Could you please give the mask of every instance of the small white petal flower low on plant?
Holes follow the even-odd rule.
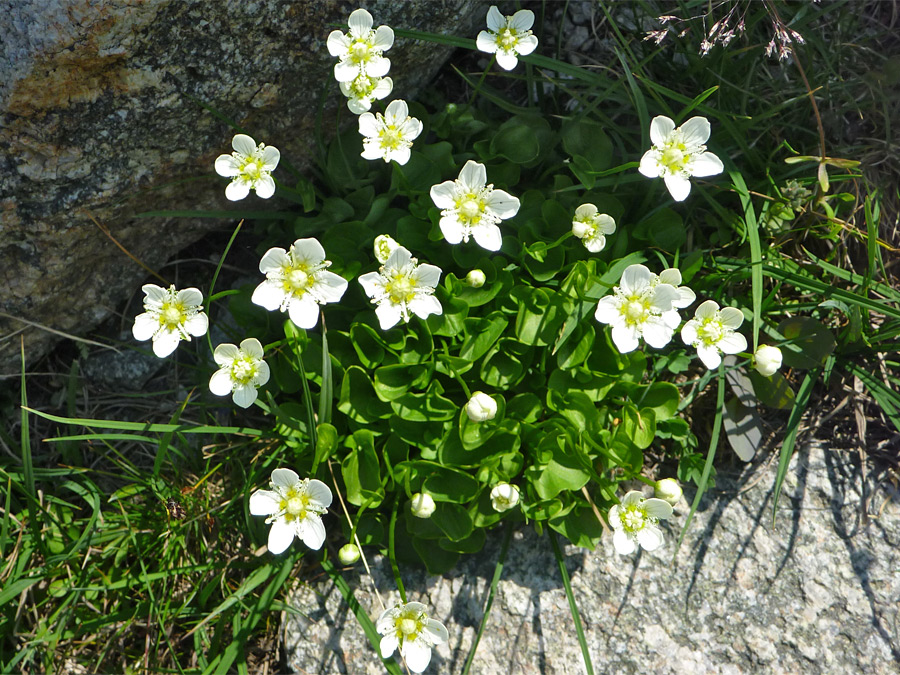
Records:
[[[498,411],[498,407],[497,403],[491,396],[480,391],[474,392],[465,406],[466,413],[470,420],[477,423],[487,421],[493,419]]]
[[[701,117],[693,117],[679,127],[675,127],[674,121],[665,116],[657,116],[651,122],[650,135],[653,146],[642,157],[639,168],[640,173],[648,178],[662,177],[672,197],[677,201],[683,201],[690,193],[691,185],[689,180],[690,176],[703,177],[715,175],[723,171],[723,163],[716,155],[706,150],[706,142],[710,135],[710,125],[708,119]]]
[[[348,100],[347,105],[352,113],[359,115],[370,110],[373,101],[385,99],[392,92],[393,84],[391,77],[370,77],[364,74],[359,74],[352,81],[339,83],[340,90]]]
[[[490,493],[491,502],[494,509],[499,512],[504,512],[517,506],[520,500],[520,492],[517,485],[506,483],[500,483],[493,487]]]
[[[665,501],[674,507],[681,498],[683,491],[678,481],[672,478],[668,478],[657,481],[654,492],[654,496]]]
[[[430,518],[436,509],[436,505],[433,498],[427,493],[417,493],[412,496],[410,503],[410,508],[411,512],[415,517],[425,519]]]
[[[465,278],[465,283],[473,288],[480,288],[486,283],[486,274],[480,269],[473,269],[468,272]]]
[[[181,340],[190,341],[191,336],[199,337],[206,334],[208,327],[208,317],[202,310],[203,295],[197,288],[189,288],[177,291],[173,284],[167,290],[150,283],[141,287],[145,295],[144,302],[145,312],[137,316],[133,328],[133,336],[141,342],[152,338],[154,354],[162,359],[174,351]]]
[[[374,243],[374,254],[379,263],[383,264],[386,263],[391,253],[401,245],[388,235],[383,234],[376,237]]]
[[[736,331],[743,322],[743,313],[738,309],[729,306],[721,309],[715,301],[707,300],[696,309],[694,318],[687,322],[681,331],[681,337],[685,344],[695,347],[702,362],[710,369],[717,368],[721,362],[721,354],[736,354],[747,349],[746,337]]]
[[[373,303],[377,304],[376,315],[383,330],[390,329],[401,321],[408,322],[410,312],[423,319],[432,314],[442,315],[442,307],[439,301],[433,294],[440,280],[441,269],[431,264],[420,264],[404,246],[397,246],[379,271],[361,275],[358,280]]]
[[[316,479],[302,479],[291,469],[276,469],[272,472],[270,485],[273,490],[258,490],[251,495],[249,502],[250,514],[258,516],[267,516],[266,523],[271,525],[268,537],[268,550],[274,554],[280,554],[289,547],[295,536],[300,539],[310,548],[316,550],[320,549],[325,539],[325,530],[321,517],[332,503],[332,492],[326,484]]]
[[[213,358],[220,367],[211,377],[209,385],[210,391],[217,396],[231,395],[235,404],[243,408],[249,407],[258,397],[257,389],[268,382],[270,375],[270,368],[263,359],[264,351],[260,342],[255,338],[247,338],[241,342],[240,347],[230,344],[221,344],[216,347]]]
[[[782,367],[783,357],[781,350],[777,347],[769,345],[760,345],[757,349],[754,355],[754,367],[760,374],[766,377],[770,377]]]
[[[382,658],[388,659],[399,646],[400,654],[412,672],[422,673],[430,663],[432,647],[448,642],[449,633],[442,623],[434,619],[428,618],[425,605],[417,602],[410,602],[387,609],[381,614],[376,623],[376,630],[383,636],[380,642],[380,650]]]
[[[620,503],[610,508],[608,518],[614,532],[613,543],[617,553],[625,555],[633,553],[636,549],[636,542],[645,550],[654,551],[663,544],[663,534],[658,525],[658,520],[669,518],[673,512],[672,506],[664,500],[655,498],[645,499],[639,491],[629,491]]]
[[[696,300],[696,296],[692,289],[686,286],[681,286],[682,278],[680,271],[676,268],[668,268],[657,275],[654,284],[659,283],[669,284],[675,288],[678,293],[678,298],[673,301],[673,307],[677,309],[685,308],[689,306]]]
[[[257,145],[253,138],[244,134],[238,134],[234,136],[232,144],[234,151],[231,155],[220,155],[215,162],[215,170],[220,176],[233,178],[226,188],[226,198],[232,201],[240,200],[246,197],[252,188],[259,198],[269,199],[274,193],[276,186],[271,174],[279,163],[280,153],[276,148],[261,143]]]
[[[518,56],[524,56],[532,53],[538,45],[538,39],[530,30],[534,22],[534,13],[530,10],[520,10],[511,16],[503,16],[496,6],[491,6],[487,15],[487,31],[481,31],[478,35],[476,41],[477,49],[483,52],[496,54],[497,63],[505,70],[511,70],[518,64]]]
[[[519,211],[520,201],[506,192],[487,184],[486,167],[470,159],[464,166],[457,179],[446,181],[431,188],[430,195],[436,206],[441,209],[440,229],[448,243],[456,244],[462,241],[468,242],[471,235],[481,247],[491,251],[498,251],[502,244],[502,236],[497,223],[512,217]]]
[[[408,115],[407,103],[402,100],[395,100],[388,105],[383,116],[380,112],[376,115],[367,112],[359,115],[359,132],[364,136],[361,156],[366,159],[382,159],[386,162],[393,160],[402,165],[406,164],[410,159],[412,142],[419,136],[423,128],[421,121]]]
[[[381,26],[376,30],[372,30],[373,19],[370,13],[364,9],[358,9],[350,14],[348,22],[350,32],[346,35],[337,29],[329,34],[326,45],[330,54],[340,59],[333,70],[337,82],[350,82],[361,74],[371,78],[381,77],[387,74],[390,68],[390,61],[381,55],[393,45],[394,33],[389,26]]]
[[[349,283],[337,274],[327,271],[330,261],[325,260],[325,250],[315,238],[297,239],[291,246],[289,251],[277,247],[269,249],[262,258],[259,265],[260,271],[268,278],[256,288],[251,298],[252,302],[269,310],[287,311],[291,320],[300,328],[311,329],[317,324],[319,313],[319,305],[340,301]]]
[[[587,203],[578,207],[575,212],[575,216],[572,223],[572,231],[575,236],[580,239],[587,250],[595,253],[602,251],[606,243],[606,236],[615,232],[616,226],[615,220],[607,214],[600,214],[595,204]]]
[[[660,348],[669,343],[680,319],[674,320],[672,314],[674,304],[680,297],[676,288],[669,284],[663,283],[643,265],[630,265],[623,273],[619,285],[613,289],[613,295],[601,298],[595,312],[595,320],[612,326],[612,339],[619,351],[625,353],[636,350],[642,337],[651,347]]]

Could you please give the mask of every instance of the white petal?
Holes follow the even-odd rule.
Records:
[[[366,139],[363,143],[363,150],[360,155],[365,159],[370,160],[384,159],[388,161],[385,156],[384,152],[377,141]]]
[[[395,150],[388,151],[385,155],[385,161],[394,161],[400,165],[405,165],[409,160],[411,156],[411,149],[408,147],[402,147]]]
[[[622,505],[625,507],[633,505],[639,505],[644,500],[643,496],[641,492],[636,490],[631,490],[623,497],[622,501]]]
[[[390,69],[390,60],[384,57],[377,56],[371,57],[366,66],[366,72],[369,77],[381,77],[386,75]]]
[[[449,209],[454,207],[457,190],[455,181],[449,180],[437,185],[432,186],[430,190],[430,195],[435,205],[441,209]]]
[[[651,308],[658,312],[665,312],[669,311],[673,308],[674,304],[680,297],[679,291],[669,284],[660,283],[653,289],[653,293],[651,301]]]
[[[693,320],[687,322],[681,331],[681,336],[684,343],[688,345],[691,345],[698,340],[697,326],[697,322]]]
[[[146,300],[155,303],[161,303],[167,298],[167,290],[153,284],[146,284],[142,286],[142,292],[146,295]]]
[[[382,658],[387,659],[392,655],[399,645],[399,641],[394,632],[383,637],[380,642],[379,647]]]
[[[421,673],[426,669],[430,662],[432,654],[432,649],[422,641],[418,639],[412,642],[406,641],[403,646],[403,653],[406,664],[412,672]]]
[[[269,552],[276,555],[285,551],[293,541],[295,533],[293,527],[280,519],[272,522],[268,537],[268,546]]]
[[[638,169],[641,174],[649,178],[655,178],[660,176],[663,168],[660,163],[660,154],[657,150],[651,149],[644,153],[640,161],[640,164]]]
[[[707,300],[700,304],[695,311],[695,317],[699,319],[710,319],[714,318],[719,309],[719,305],[713,300]]]
[[[386,107],[384,115],[389,124],[393,123],[398,126],[409,116],[408,105],[403,99],[398,99],[393,101]]]
[[[613,543],[617,553],[624,555],[628,555],[634,552],[636,548],[634,541],[626,534],[624,530],[615,530],[613,538]]]
[[[223,368],[216,371],[212,376],[209,383],[209,388],[212,394],[219,396],[224,396],[230,394],[233,388],[233,381],[231,377],[230,368]]]
[[[662,313],[661,318],[669,328],[673,331],[678,328],[681,323],[681,317],[675,309],[673,309]]]
[[[666,175],[664,179],[666,186],[674,200],[679,201],[684,201],[690,193],[691,187],[690,181],[681,175]]]
[[[249,502],[249,509],[251,514],[256,516],[271,515],[279,511],[280,507],[280,497],[277,493],[267,490],[258,490],[251,495]]]
[[[232,201],[237,201],[245,198],[249,193],[250,189],[250,185],[247,181],[240,179],[235,179],[226,188],[225,192],[226,198]]]
[[[328,50],[331,56],[338,57],[342,56],[348,53],[349,45],[351,41],[339,30],[334,30],[328,36],[326,44]]]
[[[677,268],[669,268],[662,271],[658,276],[659,281],[676,287],[680,285],[682,281],[682,276],[680,272]]]
[[[746,350],[748,346],[746,338],[741,333],[731,333],[724,336],[718,341],[717,346],[724,354],[736,354]]]
[[[468,160],[459,174],[459,180],[469,191],[477,191],[485,187],[486,181],[486,166],[473,160]]]
[[[174,352],[181,340],[180,336],[176,332],[167,331],[158,335],[153,342],[153,350],[155,355],[160,358],[164,358]]]
[[[369,138],[374,138],[378,136],[379,125],[375,116],[371,113],[364,113],[359,116],[358,122],[358,126],[360,134]]]
[[[326,531],[321,519],[318,515],[308,513],[306,517],[298,523],[297,529],[297,533],[301,539],[310,549],[317,550],[321,549],[326,537]]]
[[[472,230],[472,234],[476,242],[482,247],[490,251],[498,251],[502,245],[502,236],[499,227],[493,224],[488,224],[484,223],[479,225]]]
[[[387,330],[391,328],[401,321],[402,316],[401,310],[399,306],[389,301],[385,301],[376,308],[376,315],[379,320],[379,323],[382,330]]]
[[[392,250],[384,266],[387,270],[400,270],[408,266],[410,263],[412,256],[411,252],[403,246],[399,246],[393,250]]]
[[[288,306],[288,314],[293,323],[299,327],[305,329],[310,329],[314,328],[318,321],[319,315],[319,305],[309,293],[306,293],[299,298],[293,298]]]
[[[341,61],[334,66],[334,73],[335,79],[339,82],[350,82],[356,78],[360,73],[359,67],[349,61]]]
[[[262,174],[256,182],[255,185],[255,191],[257,196],[264,199],[267,199],[273,196],[276,190],[276,184],[270,175],[266,174]]]
[[[661,317],[652,317],[643,322],[641,334],[645,341],[652,347],[659,349],[666,346],[671,340],[673,335],[673,330]]]
[[[263,164],[262,169],[266,171],[273,171],[277,166],[280,160],[280,151],[273,146],[266,146],[262,154]]]
[[[449,215],[441,218],[439,225],[442,233],[446,241],[451,244],[457,244],[462,241],[464,233],[464,228],[455,215]]]
[[[660,547],[663,542],[663,535],[660,529],[655,526],[647,523],[637,534],[638,541],[644,550],[653,551]]]
[[[265,361],[261,361],[258,365],[257,375],[254,379],[256,385],[261,386],[265,384],[269,381],[270,375],[270,370],[268,365]]]
[[[520,200],[502,190],[492,190],[487,200],[487,206],[492,211],[501,219],[507,219],[515,216],[520,207]]]
[[[375,272],[371,272],[360,276],[357,280],[362,286],[365,293],[371,298],[378,294],[384,284],[383,279],[379,273]]]
[[[206,314],[201,312],[187,319],[184,324],[185,330],[191,335],[197,337],[205,335],[208,329],[208,318]]]
[[[595,319],[599,322],[606,324],[611,324],[615,323],[621,318],[621,314],[619,310],[618,304],[614,296],[607,296],[600,299],[597,307],[595,311]]]
[[[656,498],[650,498],[643,501],[643,505],[648,515],[661,519],[667,519],[671,517],[673,513],[673,509],[671,505],[664,500]]]
[[[648,268],[640,264],[633,264],[625,269],[620,280],[620,288],[626,295],[630,295],[635,292],[639,292],[649,286],[653,277]]]
[[[520,56],[525,56],[531,54],[538,47],[538,39],[535,35],[530,35],[519,38],[516,44],[516,50]]]
[[[257,147],[257,143],[250,136],[243,134],[238,134],[233,137],[232,145],[233,149],[239,153],[245,155],[250,155],[256,151]]]
[[[675,129],[675,124],[673,120],[666,116],[655,116],[651,122],[650,131],[651,144],[658,146],[663,145],[671,134]]]
[[[431,643],[437,645],[446,643],[449,639],[449,633],[445,626],[439,621],[430,618],[425,621],[427,622],[422,632],[427,634],[430,639]]]
[[[282,284],[278,282],[266,280],[259,285],[254,291],[251,298],[251,302],[260,306],[270,311],[278,310],[286,296]]]
[[[602,235],[596,235],[595,237],[584,239],[583,243],[587,250],[594,253],[602,251],[606,243],[606,238]]]
[[[132,330],[134,338],[140,341],[145,341],[151,339],[156,330],[159,328],[159,320],[148,313],[144,313],[137,316]]]
[[[719,314],[722,324],[728,328],[735,329],[739,328],[743,322],[744,318],[743,314],[739,309],[732,307],[724,307]]]
[[[392,47],[394,40],[394,32],[389,26],[380,26],[375,32],[375,36],[373,42],[374,47],[382,51],[387,51]]]
[[[694,176],[699,177],[703,177],[715,175],[722,173],[724,169],[722,161],[714,154],[710,152],[706,152],[694,156],[691,161],[688,170]]]
[[[518,32],[524,32],[529,30],[533,26],[535,18],[533,11],[525,9],[523,9],[516,12],[510,19],[508,25],[511,28]]]
[[[487,53],[495,53],[498,48],[496,41],[496,35],[490,33],[486,31],[480,31],[476,39],[476,46],[478,50]]]
[[[278,487],[290,488],[297,484],[300,480],[297,473],[290,469],[282,468],[274,469],[271,475],[271,480],[274,485]]]
[[[351,13],[348,20],[350,31],[354,36],[363,36],[373,27],[373,19],[371,15],[367,10],[360,8]]]
[[[607,214],[599,214],[596,219],[596,225],[598,230],[604,234],[607,235],[614,233],[616,228],[615,220]]]
[[[623,323],[613,325],[611,334],[614,343],[621,353],[628,353],[635,350],[639,346],[638,331],[634,328]]]
[[[696,299],[695,293],[689,288],[685,286],[677,287],[679,298],[673,303],[673,307],[680,308],[685,308],[691,305]]]
[[[312,501],[325,508],[329,508],[333,500],[332,492],[326,484],[316,479],[310,479],[307,488],[307,493]]]
[[[259,271],[264,274],[280,270],[285,267],[290,265],[290,260],[285,249],[279,247],[275,247],[269,249],[262,257],[259,264]]]
[[[429,264],[420,264],[409,277],[413,280],[416,286],[426,286],[434,288],[439,284],[442,271],[439,267]]]
[[[227,155],[223,154],[218,157],[215,162],[215,170],[218,175],[225,177],[233,177],[240,174],[240,162],[231,155]]]
[[[250,337],[252,338],[247,338],[240,343],[240,350],[252,357],[259,359],[264,356],[264,351],[262,346],[258,339]]]
[[[487,26],[489,30],[496,33],[507,25],[506,19],[496,6],[491,6],[487,14],[486,19]]]
[[[505,70],[509,71],[515,68],[518,62],[518,59],[515,52],[497,49],[496,60],[499,66]]]
[[[182,305],[191,306],[198,306],[202,305],[203,299],[203,294],[196,288],[190,287],[192,288],[181,289],[176,295],[176,301]]]
[[[349,110],[354,114],[359,115],[368,111],[371,109],[372,101],[368,98],[363,98],[359,99],[355,98],[348,98],[347,105]],[[341,83],[342,86],[345,83]]]
[[[328,303],[339,302],[344,294],[348,286],[348,282],[340,276],[334,273],[324,270],[317,273],[315,279],[315,283],[312,290],[321,302]]]
[[[317,239],[313,238],[296,239],[291,247],[290,257],[298,264],[313,266],[323,262],[326,256],[325,250]]]
[[[257,388],[250,384],[242,384],[235,389],[232,396],[233,402],[240,407],[247,408],[258,398]]]
[[[707,119],[701,116],[695,116],[682,124],[680,128],[682,132],[684,141],[687,147],[705,144],[709,138],[711,131],[710,123]]]
[[[620,510],[620,506],[616,504],[609,508],[608,515],[608,520],[610,524],[614,530],[618,530],[622,529],[621,517]]]
[[[237,346],[233,344],[225,343],[217,346],[215,349],[213,356],[215,362],[220,366],[231,366],[232,362],[239,356],[239,350]]]
[[[438,299],[431,295],[418,295],[413,300],[408,303],[409,310],[417,316],[423,319],[427,318],[431,314],[442,315],[442,307]]]
[[[719,350],[714,346],[709,346],[703,343],[700,343],[697,348],[698,356],[707,368],[711,370],[718,368],[721,362],[721,356]]]

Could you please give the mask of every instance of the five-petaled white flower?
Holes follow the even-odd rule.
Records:
[[[518,486],[504,482],[498,484],[491,489],[490,496],[493,508],[500,513],[514,508],[520,502],[520,491]]]
[[[655,275],[650,285],[655,285],[659,283],[669,284],[675,288],[678,293],[678,298],[674,300],[672,304],[674,309],[681,309],[689,306],[695,301],[696,296],[692,289],[686,286],[681,286],[682,278],[680,270],[676,268],[669,268],[664,270],[659,275]],[[674,322],[672,326],[674,330],[680,323],[680,317],[675,311],[674,316],[670,314],[664,316]]]
[[[766,377],[770,377],[782,367],[783,357],[781,350],[777,347],[769,345],[760,345],[757,349],[754,355],[754,367],[760,374]]]
[[[268,199],[274,194],[276,187],[270,173],[279,165],[280,153],[275,147],[261,143],[257,145],[253,138],[244,134],[236,134],[233,139],[232,144],[234,151],[231,155],[220,155],[215,162],[215,170],[220,176],[233,178],[225,192],[227,199],[234,201],[244,199],[252,188],[259,198]]]
[[[430,662],[432,647],[448,642],[449,633],[442,623],[434,619],[428,618],[425,605],[417,602],[410,602],[405,604],[400,603],[395,607],[386,609],[379,617],[376,624],[377,631],[383,636],[380,642],[380,650],[382,658],[389,658],[398,647],[401,655],[412,672],[422,673]]]
[[[478,50],[488,53],[496,53],[496,61],[504,70],[512,70],[517,64],[519,55],[524,56],[532,53],[538,45],[538,38],[532,34],[531,28],[534,22],[534,13],[530,10],[520,10],[511,16],[503,16],[495,5],[490,7],[487,16],[487,31],[482,31],[477,35],[476,44]]]
[[[211,377],[209,385],[210,390],[214,395],[221,396],[231,394],[235,404],[243,408],[249,407],[257,398],[257,389],[269,381],[270,369],[263,359],[264,349],[257,338],[247,338],[241,342],[240,347],[230,344],[220,344],[215,350],[213,358],[220,367]]]
[[[202,310],[203,295],[197,288],[188,288],[177,292],[173,284],[167,290],[150,283],[141,287],[145,294],[144,303],[145,312],[137,316],[133,328],[133,336],[141,342],[152,338],[154,354],[162,359],[174,351],[181,340],[190,341],[190,336],[198,337],[206,334],[208,327],[208,317]]]
[[[659,519],[667,519],[673,514],[673,508],[669,503],[661,499],[653,498],[645,499],[639,491],[630,491],[624,496],[621,503],[610,508],[608,518],[614,532],[613,543],[617,553],[626,555],[633,553],[636,548],[635,542],[639,543],[644,550],[653,551],[663,544],[663,534],[658,525]]]
[[[673,304],[680,299],[679,291],[670,284],[662,282],[643,265],[631,265],[623,272],[619,286],[615,286],[613,295],[601,298],[595,312],[595,317],[598,321],[612,326],[612,338],[620,352],[627,353],[637,348],[641,336],[651,347],[660,348],[669,343],[680,320]]]
[[[272,473],[270,486],[272,490],[258,490],[250,496],[249,507],[252,515],[267,516],[266,523],[271,525],[268,537],[268,550],[274,554],[280,554],[289,547],[295,536],[299,538],[310,548],[316,550],[320,549],[325,539],[325,530],[321,517],[332,503],[332,493],[328,486],[319,480],[306,478],[301,480],[295,472],[289,469],[275,469]]]
[[[514,216],[519,211],[520,203],[518,199],[503,191],[486,184],[486,167],[482,164],[469,159],[456,180],[446,181],[431,188],[430,195],[436,206],[441,209],[440,229],[448,243],[456,244],[462,241],[468,242],[470,235],[482,247],[491,251],[498,251],[502,244],[502,235],[496,223]]]
[[[294,324],[301,328],[310,329],[316,325],[319,314],[319,305],[340,301],[349,283],[338,275],[325,270],[332,262],[325,260],[325,250],[315,238],[297,239],[287,252],[282,248],[275,247],[268,250],[261,259],[258,269],[268,277],[255,289],[251,301],[271,311],[278,309],[282,312],[287,311]]]
[[[412,142],[421,132],[423,128],[422,122],[408,115],[408,106],[404,100],[395,100],[388,105],[384,115],[365,112],[359,116],[359,132],[364,136],[362,157],[366,159],[383,159],[386,163],[393,159],[402,166],[410,160]]]
[[[373,303],[377,303],[376,314],[383,330],[389,329],[402,320],[408,322],[410,312],[424,319],[431,314],[442,315],[442,307],[438,299],[433,296],[434,291],[439,282],[442,270],[436,266],[428,264],[420,264],[404,246],[398,246],[391,253],[384,265],[376,272],[371,272],[360,276],[358,280]]]
[[[710,369],[717,368],[721,362],[721,353],[736,354],[747,349],[747,340],[742,334],[735,332],[743,322],[743,314],[739,309],[731,307],[720,308],[714,300],[706,300],[696,309],[694,318],[687,322],[681,330],[681,337],[685,344],[695,347],[702,362]]]
[[[580,239],[587,250],[595,253],[602,251],[606,243],[606,236],[615,232],[616,226],[615,220],[607,214],[599,212],[595,204],[587,203],[578,207],[575,212],[575,216],[572,222],[572,231],[575,236]]]
[[[392,91],[393,83],[391,77],[371,77],[364,74],[359,74],[352,81],[339,83],[340,91],[348,98],[347,105],[351,112],[358,115],[370,110],[373,101],[386,98]]]
[[[337,29],[329,34],[326,45],[330,54],[340,58],[334,69],[335,78],[339,82],[350,82],[361,74],[371,78],[381,77],[387,74],[390,68],[390,61],[381,55],[393,45],[394,33],[389,26],[381,26],[376,30],[372,30],[373,19],[370,13],[364,9],[358,9],[350,14],[348,22],[350,31],[346,35]]]
[[[706,151],[706,142],[710,135],[710,123],[705,117],[693,117],[676,129],[673,119],[664,116],[657,116],[651,121],[650,135],[653,146],[642,157],[638,172],[649,178],[662,177],[672,197],[677,201],[683,201],[690,193],[691,185],[689,180],[690,176],[705,177],[721,173],[724,167],[720,159],[713,153]]]

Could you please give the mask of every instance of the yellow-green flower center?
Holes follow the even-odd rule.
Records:
[[[688,157],[685,153],[686,147],[682,142],[677,142],[667,146],[662,153],[660,162],[670,173],[680,173],[684,168]]]
[[[363,63],[369,60],[372,53],[372,46],[367,39],[355,39],[348,49],[349,55],[349,60],[355,64]]]
[[[397,304],[407,303],[413,300],[415,296],[415,285],[411,279],[406,275],[401,273],[395,273],[392,279],[386,284],[385,289],[391,300]]]
[[[168,301],[163,303],[160,313],[159,319],[160,325],[164,325],[171,329],[175,329],[182,324],[185,318],[185,311],[184,307],[181,303]]]
[[[632,533],[641,530],[645,525],[647,521],[647,515],[645,509],[636,504],[631,504],[622,508],[621,513],[621,522],[626,532]]]
[[[299,295],[306,291],[313,283],[313,279],[312,275],[308,273],[305,267],[301,268],[291,268],[285,275],[284,283],[286,292]]]
[[[697,329],[697,337],[703,342],[708,345],[715,345],[721,340],[725,332],[725,328],[719,320],[714,319],[705,319]]]
[[[465,225],[474,225],[479,222],[486,208],[486,203],[479,195],[470,192],[463,195],[457,200],[456,205],[459,221]]]
[[[254,359],[250,355],[242,354],[232,362],[231,371],[231,377],[233,381],[242,384],[246,384],[254,378],[258,369]]]
[[[501,29],[497,35],[497,43],[499,48],[505,51],[510,51],[515,47],[518,41],[518,37],[515,30],[509,27]]]
[[[649,312],[650,306],[649,300],[639,295],[635,295],[628,298],[620,310],[629,325],[642,324]]]
[[[404,640],[415,641],[425,625],[425,616],[412,610],[405,610],[393,621],[396,629],[396,637],[400,640]]]
[[[364,75],[360,75],[352,81],[350,88],[358,98],[362,98],[371,94],[375,87],[375,81],[369,78]]]
[[[284,494],[280,502],[280,510],[284,512],[284,519],[289,522],[293,520],[302,520],[306,517],[310,499],[305,492],[294,487],[290,487]]]
[[[393,124],[386,125],[379,130],[379,137],[382,148],[394,150],[398,149],[401,145],[403,141],[401,130]]]

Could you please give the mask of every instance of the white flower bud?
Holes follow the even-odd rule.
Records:
[[[342,564],[347,565],[351,565],[357,562],[360,558],[360,550],[355,544],[349,543],[340,548],[338,554],[339,558]]]
[[[466,284],[474,288],[479,288],[483,286],[486,281],[486,275],[481,269],[474,269],[467,273],[465,280]]]
[[[379,263],[384,264],[388,259],[390,255],[399,245],[393,238],[388,235],[383,234],[378,236],[377,236],[374,242],[374,253]]]
[[[755,363],[754,367],[762,376],[769,377],[781,368],[783,359],[781,350],[777,347],[766,345],[760,345],[756,351],[754,358]]]
[[[507,483],[500,483],[491,490],[490,496],[493,508],[499,512],[503,512],[512,509],[519,503],[520,497],[520,493],[519,488],[515,485]]]
[[[672,478],[666,478],[657,482],[655,489],[655,497],[664,500],[674,507],[681,498],[683,491],[678,481]]]
[[[426,493],[417,493],[413,495],[410,504],[411,513],[416,517],[426,519],[431,517],[435,510],[436,506],[432,497]]]
[[[472,396],[465,406],[465,410],[470,420],[474,422],[482,422],[495,418],[498,407],[496,401],[490,396],[480,391],[476,391]]]

